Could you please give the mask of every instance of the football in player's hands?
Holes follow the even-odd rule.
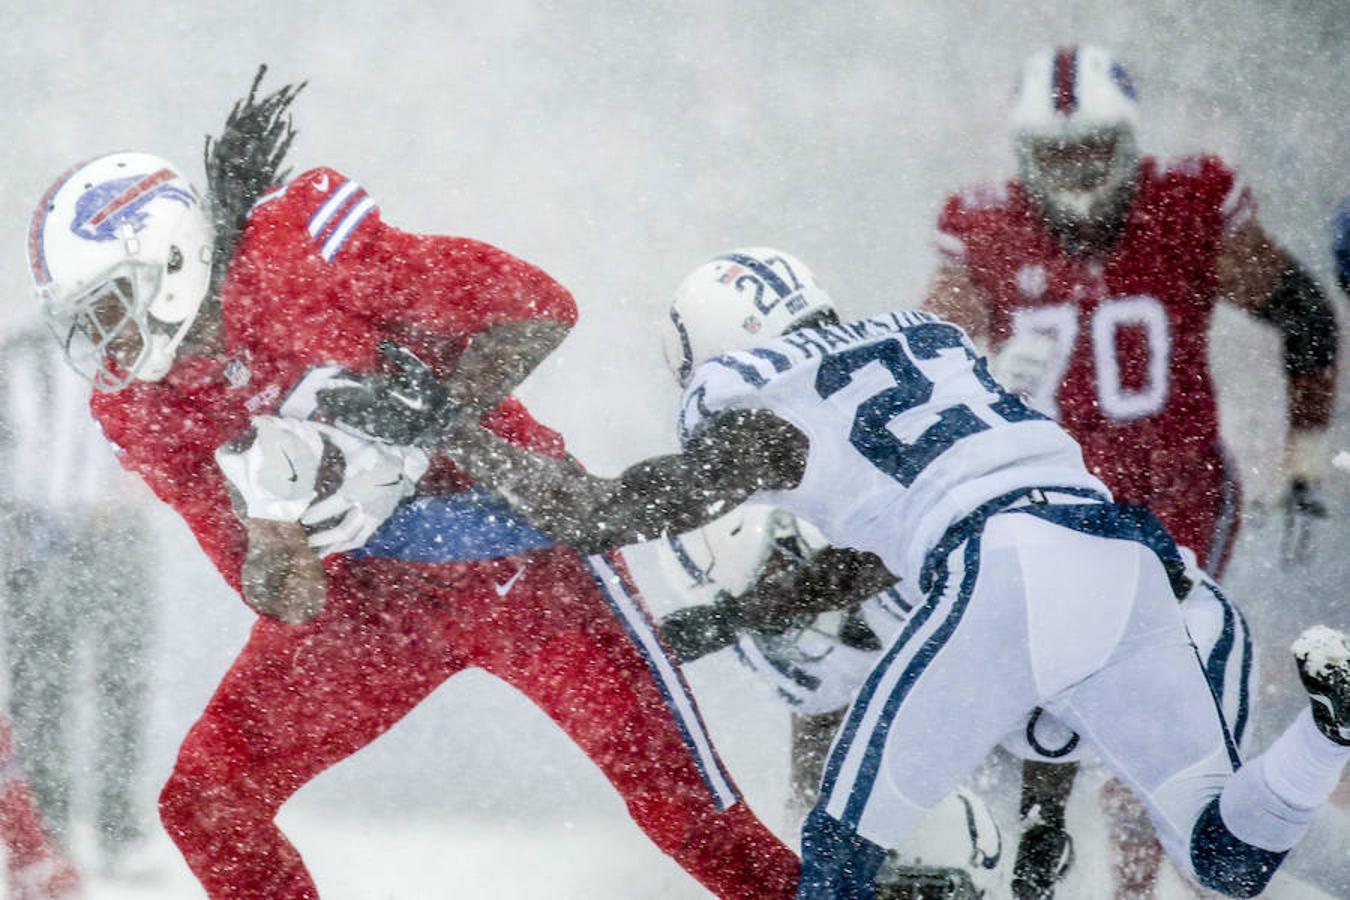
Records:
[[[310,530],[308,543],[321,557],[363,546],[403,501],[414,493],[416,482],[427,469],[430,461],[420,449],[361,441],[353,436],[338,432],[325,434],[325,441],[338,449],[342,457],[340,482],[330,491],[320,493],[298,520]]]
[[[282,521],[296,521],[316,496],[320,472],[324,464],[325,443],[316,423],[271,416],[252,417],[250,433],[243,440],[222,446],[214,452],[217,464],[241,502],[245,517]]]

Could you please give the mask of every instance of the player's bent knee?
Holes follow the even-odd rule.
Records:
[[[1205,808],[1193,828],[1190,845],[1191,862],[1197,880],[1201,885],[1230,897],[1245,898],[1254,897],[1263,891],[1289,851],[1265,850],[1246,843],[1233,835],[1221,818],[1219,797],[1215,797]]]
[[[159,795],[158,810],[160,820],[167,834],[178,843],[181,838],[199,829],[199,815],[198,792],[192,780],[184,777],[175,771],[166,782]]]

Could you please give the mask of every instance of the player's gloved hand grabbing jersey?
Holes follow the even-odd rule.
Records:
[[[449,398],[449,392],[428,366],[409,349],[386,339],[379,344],[380,353],[392,363],[395,371],[393,375],[345,373],[317,392],[318,410],[320,416],[338,427],[378,441],[404,446],[425,446],[435,442],[447,428],[456,411]]]
[[[258,415],[252,419],[253,439],[246,447],[226,446],[216,450],[216,461],[241,500],[247,518],[299,522],[308,528],[310,545],[321,557],[361,547],[406,497],[414,493],[414,485],[428,467],[427,455],[419,449],[368,442],[331,426],[310,421]]]

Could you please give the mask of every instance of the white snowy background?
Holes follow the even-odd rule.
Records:
[[[856,3],[758,2],[289,2],[255,0],[207,5],[10,0],[0,7],[0,79],[7,128],[0,156],[0,274],[11,322],[30,304],[22,250],[30,211],[47,184],[73,161],[118,148],[146,149],[177,161],[200,182],[203,135],[216,132],[260,61],[272,65],[268,84],[309,79],[296,111],[295,169],[330,164],[362,182],[399,227],[483,238],[544,267],[575,293],[583,315],[574,333],[522,392],[541,419],[563,431],[576,455],[601,473],[673,446],[674,387],[661,359],[658,324],[672,288],[690,267],[719,251],[746,244],[780,245],[806,260],[845,310],[863,314],[916,304],[933,266],[930,230],[942,197],[960,184],[1008,175],[1012,162],[1003,122],[1014,73],[1023,57],[1045,45],[1090,40],[1115,49],[1140,86],[1146,151],[1220,153],[1252,181],[1266,226],[1330,286],[1329,216],[1350,187],[1350,5],[1344,0],[1188,0]],[[621,803],[581,754],[523,698],[472,671],[450,681],[386,737],[304,789],[282,812],[282,823],[308,859],[326,898],[677,898],[706,896],[627,821]],[[175,518],[163,513],[152,707],[143,801],[147,817],[182,736],[243,640],[251,615],[225,588]],[[1284,647],[1306,621],[1348,626],[1350,475],[1327,485],[1335,516],[1320,530],[1316,562],[1292,572],[1277,565],[1275,521],[1248,521],[1227,581],[1256,627],[1270,683],[1259,740],[1297,707]],[[730,768],[761,815],[778,827],[786,784],[786,713],[730,660],[712,659],[688,673]],[[1284,415],[1276,339],[1235,315],[1219,316],[1215,354],[1225,427],[1253,500],[1270,491]],[[201,893],[161,836],[162,879],[132,888],[94,881],[93,898],[199,897]],[[1063,896],[1100,897],[1100,854],[1090,848]],[[1350,449],[1350,385],[1342,378],[1335,445]],[[1086,800],[1070,811],[1091,832]],[[652,574],[649,555],[635,552],[639,574]],[[653,606],[670,601],[648,577]]]

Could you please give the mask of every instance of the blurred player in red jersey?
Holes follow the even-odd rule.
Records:
[[[81,896],[79,877],[61,849],[52,841],[43,824],[43,818],[35,798],[22,772],[21,762],[15,753],[8,723],[0,717],[0,839],[7,852],[7,897],[13,900],[73,900]]]
[[[994,375],[1061,422],[1083,447],[1085,462],[1110,488],[1117,501],[1148,506],[1161,518],[1178,543],[1192,549],[1207,572],[1221,576],[1234,542],[1240,517],[1240,487],[1221,443],[1215,394],[1208,363],[1208,335],[1215,304],[1225,301],[1280,329],[1288,388],[1289,427],[1284,460],[1287,553],[1296,557],[1306,549],[1309,520],[1326,515],[1316,491],[1329,459],[1327,430],[1334,401],[1338,336],[1332,308],[1314,279],[1261,228],[1250,190],[1220,158],[1204,155],[1166,162],[1140,155],[1135,143],[1136,91],[1125,69],[1103,49],[1080,45],[1033,55],[1021,72],[1010,121],[1019,176],[1002,185],[971,188],[949,197],[938,218],[939,266],[925,306],[958,323],[992,351]],[[1112,805],[1130,807],[1116,816],[1123,830],[1145,831],[1119,845],[1135,861],[1117,860],[1120,896],[1150,889],[1162,854],[1138,806],[1110,791]]]
[[[59,179],[38,207],[29,252],[44,304],[71,361],[94,381],[93,409],[122,460],[182,515],[224,577],[262,617],[182,747],[160,803],[162,821],[211,898],[311,898],[318,893],[298,853],[272,821],[277,810],[300,786],[377,738],[452,674],[480,666],[529,696],[599,765],[654,843],[722,898],[785,897],[794,894],[800,862],[750,814],[723,771],[678,669],[668,657],[618,557],[585,557],[510,522],[445,459],[373,444],[310,419],[323,380],[341,369],[369,373],[381,366],[381,341],[397,340],[445,378],[451,404],[522,447],[562,456],[562,438],[533,420],[508,391],[567,334],[577,315],[571,296],[545,273],[489,245],[462,238],[414,235],[386,225],[361,186],[333,169],[314,169],[269,192],[290,141],[291,87],[258,99],[257,81],[206,155],[213,223],[190,185],[164,161],[136,152],[102,157]],[[438,501],[463,562],[427,562],[379,529],[412,508],[411,533]]]
[[[1332,309],[1315,280],[1262,230],[1250,190],[1221,159],[1206,155],[1165,162],[1137,153],[1135,90],[1123,68],[1099,47],[1069,47],[1037,54],[1024,67],[1011,119],[1020,177],[1005,184],[961,191],[946,201],[937,224],[941,262],[926,305],[962,325],[995,353],[995,372],[1064,424],[1084,448],[1086,462],[1120,501],[1147,505],[1159,515],[1179,543],[1194,550],[1206,571],[1220,576],[1237,530],[1240,498],[1235,474],[1225,460],[1207,357],[1209,324],[1217,301],[1228,302],[1281,329],[1289,395],[1289,428],[1285,465],[1291,509],[1305,514],[1319,507],[1314,497],[1328,457],[1326,431],[1333,405],[1338,338]]]

